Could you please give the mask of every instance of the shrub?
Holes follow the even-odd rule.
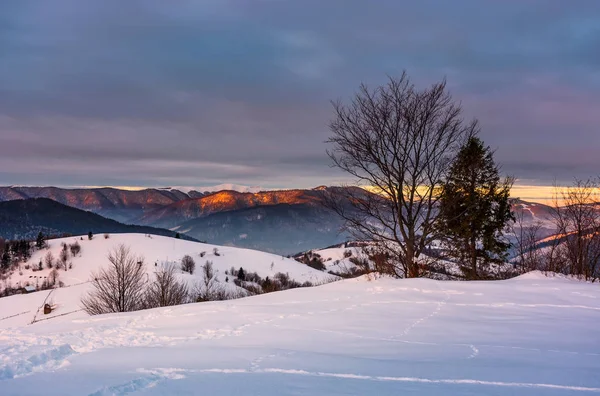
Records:
[[[263,292],[262,287],[258,285],[253,283],[247,282],[241,282],[240,287],[241,287],[250,293],[250,295],[255,295],[262,294]]]
[[[250,282],[259,283],[259,285],[262,281],[262,278],[255,272],[249,272],[245,274],[245,281]]]
[[[298,282],[294,280],[289,277],[289,274],[286,273],[286,274],[279,272],[274,275],[274,280],[275,280],[281,285],[281,289],[284,290],[288,289],[297,288],[301,286],[302,285]]]
[[[211,261],[206,261],[206,263],[201,267],[202,271],[202,276],[203,278],[202,283],[196,286],[196,302],[209,301],[214,301],[220,299],[223,294],[223,290],[219,284]]]
[[[268,293],[272,292],[277,291],[279,290],[279,286],[277,282],[275,282],[271,281],[269,277],[267,276],[263,282],[261,284],[263,294],[264,293]]]
[[[81,248],[80,244],[76,241],[74,243],[69,246],[71,253],[72,256],[74,257],[80,253],[81,252]]]
[[[59,258],[60,258],[61,267],[64,267],[66,271],[67,269],[67,262],[69,258],[69,253],[67,249],[67,244],[63,245],[63,249],[60,254]]]
[[[186,285],[177,280],[175,266],[171,265],[167,265],[155,273],[155,280],[149,284],[145,293],[143,305],[144,308],[151,308],[178,305],[184,304],[188,302],[188,290]]]
[[[314,257],[306,264],[310,267],[317,270],[323,271],[327,268],[326,267],[320,257]]]
[[[104,235],[104,239],[109,239],[110,238],[110,234],[106,233]]]
[[[48,278],[49,284],[50,282],[53,287],[55,285],[59,277],[59,274],[55,267],[52,271],[50,271]]]
[[[193,274],[195,270],[195,262],[191,256],[187,255],[186,255],[182,258],[181,263],[181,270],[190,274]]]
[[[357,267],[361,268],[362,269],[368,269],[370,265],[369,266],[369,261],[367,258],[363,257],[362,258],[356,257],[352,257],[348,260]]]

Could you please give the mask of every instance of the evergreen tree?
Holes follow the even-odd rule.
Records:
[[[36,248],[40,249],[43,248],[44,244],[44,236],[42,232],[40,231],[36,239]]]
[[[514,220],[509,201],[509,193],[513,181],[511,177],[501,180],[498,167],[493,160],[493,153],[478,137],[471,137],[460,150],[450,168],[448,177],[442,188],[440,203],[440,215],[438,225],[451,255],[462,267],[468,278],[479,278],[478,265],[485,265],[491,262],[504,262],[509,244],[503,240],[502,231],[510,220]]]
[[[92,231],[89,231],[88,234],[88,239],[91,240],[93,239],[93,235]]]
[[[11,258],[8,247],[8,244],[7,247],[4,251],[1,258],[0,263],[2,269],[8,269],[9,265],[10,267]]]
[[[177,239],[180,239],[181,237],[180,233],[178,231],[175,235],[176,240]]]
[[[246,277],[246,275],[244,270],[241,266],[237,273],[237,278],[241,281],[245,281]]]
[[[28,260],[31,256],[31,245],[29,241],[25,240],[18,240],[12,243],[12,247],[13,257],[14,257],[20,260]]]

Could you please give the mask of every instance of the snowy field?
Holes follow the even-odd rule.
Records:
[[[80,310],[79,299],[91,289],[90,279],[93,273],[108,265],[108,253],[121,244],[128,246],[133,255],[143,257],[149,280],[153,280],[153,272],[167,264],[171,264],[179,268],[182,257],[189,254],[196,262],[196,270],[194,274],[180,273],[179,277],[192,291],[196,284],[202,281],[201,266],[207,261],[213,262],[216,277],[222,287],[232,290],[237,288],[233,283],[234,276],[225,274],[233,267],[237,270],[242,266],[246,272],[256,272],[262,277],[272,277],[278,272],[289,274],[290,278],[300,282],[308,281],[318,284],[337,279],[335,276],[313,269],[294,260],[268,253],[253,250],[213,245],[160,236],[147,236],[143,234],[112,234],[107,240],[101,235],[96,235],[91,241],[85,236],[82,241],[79,236],[50,240],[48,249],[36,250],[29,262],[21,265],[20,271],[15,271],[8,280],[13,287],[41,284],[49,275],[51,270],[44,265],[42,271],[33,271],[49,252],[56,258],[60,257],[61,243],[71,244],[77,241],[81,247],[81,253],[75,257],[70,257],[68,262],[73,264],[71,269],[58,271],[58,280],[64,283],[65,287],[23,295],[0,298],[0,327],[25,325],[37,320],[73,314]],[[38,309],[45,302],[50,302],[58,308],[48,315],[41,314]]]
[[[511,280],[492,282],[444,282],[429,280],[355,279],[230,301],[203,303],[131,313],[90,317],[80,312],[29,325],[20,325],[9,320],[0,321],[0,395],[119,395],[132,394],[155,395],[405,395],[573,395],[600,393],[600,286],[561,278],[547,278],[537,272]],[[0,299],[3,310],[9,299],[14,305],[30,295]]]

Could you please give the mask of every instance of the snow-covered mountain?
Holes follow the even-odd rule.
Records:
[[[229,301],[200,303],[120,314],[91,317],[76,308],[78,286],[56,290],[51,297],[60,302],[63,315],[28,324],[48,293],[37,293],[0,299],[0,394],[5,395],[173,395],[177,394],[336,395],[579,395],[600,393],[600,341],[597,326],[600,309],[600,290],[597,285],[533,273],[506,281],[478,282],[443,282],[426,279],[393,280],[361,278]],[[94,240],[83,251],[93,249]],[[226,259],[233,253],[224,250]]]

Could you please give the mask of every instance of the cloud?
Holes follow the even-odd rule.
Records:
[[[496,157],[508,173],[549,184],[554,178],[587,177],[600,168],[600,160],[592,148],[600,145],[597,129],[600,92],[600,3],[594,0],[579,0],[577,7],[561,0],[528,0],[509,2],[491,2],[482,8],[478,0],[446,1],[426,0],[418,2],[339,0],[256,0],[184,0],[174,3],[155,0],[116,1],[38,0],[7,0],[0,3],[0,183],[62,184],[185,185],[226,182],[287,187],[325,184],[345,179],[344,175],[329,168],[325,150],[331,99],[348,98],[362,81],[374,86],[405,68],[419,86],[447,77],[453,95],[462,102],[467,116],[481,119],[483,137],[496,150]]]

